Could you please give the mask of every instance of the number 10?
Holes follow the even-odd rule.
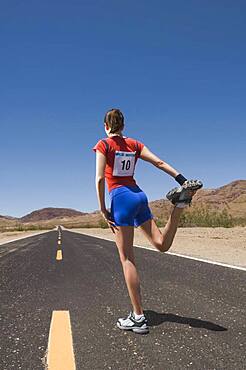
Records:
[[[126,170],[124,169],[129,170],[130,168],[130,163],[131,165],[130,160],[126,160],[128,161],[124,160],[120,163],[122,163],[122,170]]]

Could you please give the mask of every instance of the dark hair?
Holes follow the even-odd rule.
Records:
[[[123,130],[124,126],[124,117],[122,113],[119,109],[111,109],[106,113],[104,118],[104,122],[107,123],[110,129],[110,133],[114,133]]]

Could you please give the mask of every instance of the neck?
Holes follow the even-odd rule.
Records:
[[[109,137],[118,136],[123,137],[122,133],[115,133],[111,134],[108,134]]]

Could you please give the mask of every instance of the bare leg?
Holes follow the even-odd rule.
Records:
[[[164,229],[163,233],[161,233],[154,220],[148,220],[141,225],[139,227],[151,243],[154,246],[161,252],[166,252],[171,246],[175,235],[177,230],[178,225],[183,209],[181,208],[174,207],[166,225]]]
[[[118,230],[115,232],[116,242],[118,249],[120,258],[127,287],[130,298],[133,308],[134,312],[137,314],[142,314],[143,312],[141,301],[140,284],[138,273],[136,267],[134,258],[133,245],[134,231],[134,227],[130,226],[117,226]]]

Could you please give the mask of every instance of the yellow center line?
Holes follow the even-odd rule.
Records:
[[[72,337],[70,318],[69,311],[53,311],[52,316],[49,334],[48,348],[47,353],[47,370],[76,370],[75,360],[74,355]]]
[[[61,240],[58,240],[58,245],[61,245]]]
[[[57,251],[56,260],[62,260],[63,256],[62,255],[62,250],[60,249],[58,250]]]

